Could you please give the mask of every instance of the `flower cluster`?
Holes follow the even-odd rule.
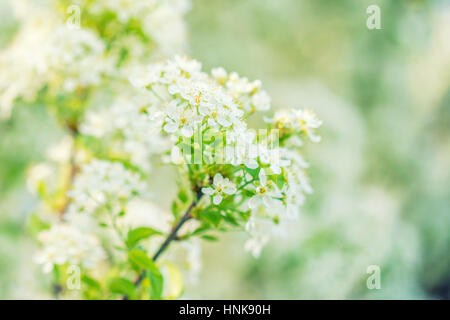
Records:
[[[53,271],[54,283],[64,284],[64,272],[69,265],[77,263],[82,269],[86,287],[81,294],[89,298],[177,298],[183,293],[180,266],[195,273],[201,269],[199,239],[214,240],[217,233],[231,229],[246,230],[250,237],[245,246],[256,257],[274,234],[280,234],[288,220],[296,217],[306,195],[312,191],[305,172],[307,165],[299,153],[299,139],[306,135],[312,141],[320,140],[315,131],[322,124],[311,111],[281,110],[268,120],[263,114],[271,109],[271,99],[259,80],[253,81],[218,67],[206,73],[198,61],[181,56],[142,67],[162,57],[183,51],[186,36],[183,18],[190,6],[190,0],[50,0],[46,1],[16,0],[11,2],[20,24],[16,35],[0,56],[0,115],[8,117],[16,100],[44,103],[65,129],[68,137],[49,150],[46,161],[31,168],[28,184],[41,199],[37,214],[32,217],[42,245],[38,260],[46,272]],[[177,175],[178,190],[171,206],[171,213],[148,204],[155,164],[172,166]],[[249,119],[254,113],[267,119],[263,128],[251,128]],[[168,246],[174,239],[181,242],[182,246]]]
[[[203,210],[217,212],[216,219],[220,220],[225,216],[228,221],[236,220],[235,213],[240,213],[238,218],[247,224],[247,229],[252,237],[247,247],[257,256],[271,233],[264,230],[264,235],[258,234],[259,228],[252,227],[256,221],[271,221],[273,225],[282,225],[284,220],[297,217],[299,208],[303,202],[304,195],[312,192],[304,170],[308,166],[295,146],[302,135],[306,135],[312,142],[321,139],[314,132],[322,124],[311,111],[299,110],[282,110],[275,112],[274,117],[267,120],[269,128],[257,131],[249,128],[246,119],[255,112],[269,111],[270,99],[265,91],[261,89],[260,81],[250,81],[246,78],[241,78],[235,73],[228,74],[223,68],[213,69],[211,75],[202,72],[199,61],[177,56],[174,59],[151,65],[145,72],[130,79],[135,86],[153,94],[153,99],[148,101],[147,113],[150,119],[160,126],[161,130],[176,140],[171,159],[182,159],[176,164],[185,164],[189,170],[191,184],[205,196],[200,198],[204,204]],[[198,153],[201,160],[196,159]]]
[[[191,5],[190,0],[101,0],[93,2],[89,0],[80,0],[74,1],[62,0],[67,6],[75,4],[81,7],[89,16],[101,18],[101,17],[116,16],[117,22],[113,20],[109,21],[107,27],[116,29],[118,23],[129,28],[136,27],[141,31],[143,35],[151,39],[154,44],[157,48],[160,54],[172,54],[185,48],[186,29],[183,17],[190,9]],[[132,51],[144,52],[147,50],[141,41],[131,41],[135,44],[129,42],[132,39],[125,37],[116,43],[116,48],[123,48],[128,44],[134,45],[130,54],[137,54]]]
[[[123,207],[123,203],[126,203],[136,195],[143,193],[145,189],[145,185],[137,174],[126,169],[121,163],[98,160],[94,160],[83,167],[81,174],[77,175],[72,189],[68,194],[72,201],[69,207],[69,212],[93,214],[100,209],[107,209],[118,214]]]
[[[36,99],[37,93],[46,85],[50,85],[51,94],[55,94],[55,90],[66,92],[71,92],[78,88],[84,88],[95,85],[99,85],[103,74],[110,68],[109,63],[104,57],[104,44],[92,31],[83,29],[69,29],[63,24],[54,24],[59,19],[52,14],[43,13],[27,20],[9,48],[0,54],[0,66],[2,70],[0,77],[0,112],[3,117],[7,117],[16,99],[21,97],[29,101]]]
[[[215,233],[232,229],[245,230],[250,237],[244,247],[257,257],[273,235],[282,235],[284,226],[297,217],[306,194],[313,192],[304,170],[309,166],[300,154],[299,141],[304,136],[315,142],[319,139],[315,131],[322,123],[312,112],[299,110],[280,110],[266,120],[264,128],[251,128],[248,120],[251,115],[270,111],[271,100],[259,81],[251,81],[221,68],[213,69],[211,74],[203,72],[200,62],[176,55],[173,59],[150,65],[130,78],[133,89],[127,88],[110,106],[87,111],[79,124],[77,132],[66,149],[76,150],[71,157],[50,152],[58,165],[69,169],[63,189],[68,196],[60,198],[66,203],[46,207],[60,212],[60,221],[50,220],[52,226],[41,232],[40,239],[43,245],[39,260],[47,272],[71,264],[78,264],[87,270],[108,256],[111,269],[119,270],[120,276],[108,280],[111,297],[124,296],[156,299],[178,297],[181,293],[181,273],[176,266],[180,258],[176,250],[167,251],[168,245],[174,238],[183,242],[181,257],[192,272],[197,273],[200,268],[198,237],[207,240],[215,238]],[[172,214],[148,204],[150,169],[154,160],[166,165],[169,158],[178,175],[178,191],[171,207]],[[42,190],[53,175],[44,163],[30,171],[34,177],[29,184]],[[88,290],[90,294],[101,296],[100,284]],[[61,246],[71,249],[64,253]]]
[[[43,245],[43,248],[36,258],[37,262],[43,265],[43,272],[50,273],[55,265],[63,265],[67,264],[74,265],[80,265],[85,268],[90,269],[96,267],[106,256],[100,244],[99,240],[95,235],[87,234],[68,224],[62,223],[52,225],[51,229],[44,231],[39,234],[39,239]]]
[[[320,142],[320,137],[315,134],[315,130],[321,126],[322,122],[316,116],[312,111],[308,110],[283,109],[276,112],[272,120],[274,127],[280,129],[283,133],[302,132],[306,134],[313,142]]]
[[[153,120],[162,122],[163,130],[168,133],[174,133],[186,137],[192,137],[199,126],[201,130],[208,128],[218,130],[226,130],[236,136],[244,132],[246,128],[246,124],[243,119],[246,110],[267,110],[270,105],[270,99],[264,99],[260,97],[268,94],[260,88],[260,81],[250,82],[245,78],[240,78],[235,72],[229,76],[225,73],[219,78],[213,78],[201,71],[201,64],[195,60],[190,60],[185,57],[176,56],[173,60],[148,66],[148,71],[141,75],[132,77],[131,82],[137,87],[147,87],[160,99],[160,103],[154,105],[148,110]]]
[[[58,0],[39,2],[28,0],[9,1],[15,14],[19,18],[20,26],[16,36],[6,49],[0,52],[0,67],[3,71],[0,75],[0,117],[8,117],[16,100],[21,99],[31,102],[42,98],[48,103],[59,101],[59,108],[85,108],[85,105],[77,106],[69,101],[66,106],[61,104],[61,99],[57,100],[58,96],[66,97],[75,92],[77,101],[87,99],[92,92],[109,87],[108,83],[125,79],[128,71],[140,63],[145,63],[162,55],[175,53],[184,49],[186,36],[183,17],[190,7],[190,0],[156,0],[152,1],[140,0],[130,1],[108,0],[100,1],[80,0],[76,1]],[[58,110],[59,114],[65,110]]]
[[[167,140],[159,134],[159,129],[155,123],[151,121],[143,110],[139,103],[132,103],[132,98],[127,99],[121,99],[109,108],[103,108],[99,110],[92,110],[87,112],[85,119],[80,128],[80,132],[85,135],[94,137],[100,141],[104,148],[108,148],[108,153],[113,154],[123,159],[129,159],[130,163],[147,173],[151,171],[152,157],[166,152],[169,144]]]

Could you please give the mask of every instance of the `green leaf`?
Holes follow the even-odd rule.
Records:
[[[214,236],[208,235],[205,235],[201,236],[201,238],[207,241],[218,241],[218,238]]]
[[[146,253],[141,250],[135,249],[134,249],[129,252],[128,259],[130,263],[138,269],[144,269],[148,270],[157,269],[157,268],[153,261],[148,257]]]
[[[223,217],[218,211],[214,211],[210,210],[212,211],[207,211],[201,214],[201,218],[202,218],[207,222],[215,226],[216,227],[218,226]]]
[[[147,273],[147,277],[149,278],[150,282],[150,288],[149,290],[150,298],[154,300],[160,300],[162,297],[163,288],[163,284],[164,282],[163,277],[159,270],[160,269],[155,268],[157,269],[151,270]]]
[[[183,203],[187,203],[189,199],[188,195],[186,191],[187,190],[181,189],[178,193],[178,199]]]
[[[243,196],[250,198],[251,197],[256,194],[254,193],[256,192],[246,189],[242,189],[244,190],[241,190]]]
[[[148,227],[141,227],[130,230],[127,235],[126,245],[130,248],[133,248],[138,242],[142,240],[150,237],[154,235],[162,235],[162,233],[158,231]]]
[[[276,178],[276,181],[275,181],[278,188],[281,189],[282,189],[285,181],[284,180],[284,176],[280,175],[279,174]]]
[[[193,231],[191,235],[197,235],[201,233],[205,232],[211,229],[210,225],[204,225],[197,228],[194,232]]]
[[[245,167],[245,170],[255,179],[257,178],[260,170],[259,168],[255,169],[251,169],[247,167]]]
[[[159,269],[151,259],[143,251],[136,249],[134,249],[129,252],[129,256],[128,256],[130,263],[139,269],[143,269],[147,270],[146,274],[150,282],[150,295],[151,299],[161,299],[163,287],[163,277]]]
[[[228,215],[224,216],[224,220],[230,224],[235,226],[239,226],[239,224],[235,218],[234,218],[232,214],[226,214]]]
[[[173,201],[171,205],[171,211],[174,216],[174,217],[178,217],[180,210],[179,206],[177,201]]]
[[[114,293],[128,296],[131,299],[135,298],[135,287],[133,283],[127,279],[123,278],[111,278],[109,282],[109,290]]]
[[[88,276],[84,275],[81,277],[81,281],[89,287],[90,289],[99,290],[101,289],[101,286],[99,282],[92,278]]]

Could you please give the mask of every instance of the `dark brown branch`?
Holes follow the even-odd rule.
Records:
[[[155,262],[159,257],[168,247],[172,241],[177,240],[177,234],[178,232],[184,224],[184,223],[193,218],[191,214],[192,211],[201,197],[201,192],[196,192],[196,199],[192,201],[192,202],[183,215],[177,223],[172,229],[170,233],[166,239],[154,255],[152,259]],[[145,276],[145,271],[142,271],[134,282],[135,287],[138,287],[144,278]],[[122,299],[126,300],[129,298],[125,295]]]
[[[165,251],[171,242],[177,238],[177,234],[180,229],[186,221],[192,219],[191,212],[194,207],[195,207],[196,203],[197,202],[193,201],[188,208],[185,213],[178,222],[172,229],[170,233],[166,239],[155,254],[151,260],[156,261],[161,254]],[[134,283],[136,287],[139,286],[145,275],[145,271],[142,271]]]
[[[68,184],[68,190],[70,190],[71,189],[77,173],[76,156],[76,147],[75,145],[77,136],[79,135],[78,126],[76,122],[67,122],[65,126],[69,132],[73,139],[72,143],[73,143],[71,150],[70,161],[70,174]],[[66,194],[66,199],[64,204],[62,208],[59,210],[60,218],[64,218],[63,217],[67,210],[70,203],[70,199],[69,199]]]
[[[75,161],[75,148],[74,146],[72,152],[71,150],[70,169],[70,175],[68,185],[68,189],[71,189],[77,172],[77,167]],[[62,218],[66,212],[70,204],[70,200],[66,194],[67,198],[65,202],[63,207],[62,207],[59,212],[60,214],[61,219]]]
[[[162,253],[169,245],[171,241],[175,240],[177,236],[177,233],[185,222],[191,219],[192,217],[190,213],[195,206],[197,202],[192,202],[188,209],[186,211],[184,215],[179,221],[176,226],[172,229],[172,231],[158,250],[153,257],[153,261],[156,261],[158,258]]]

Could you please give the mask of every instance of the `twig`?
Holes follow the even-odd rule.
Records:
[[[76,158],[75,160],[76,154],[76,149],[75,145],[76,141],[75,141],[77,136],[79,135],[78,126],[75,122],[70,122],[66,124],[66,127],[72,137],[72,145],[70,159],[70,174],[68,184],[68,189],[71,189],[72,186],[77,173]],[[67,210],[70,203],[70,199],[68,197],[65,202],[63,207],[61,208],[59,212],[60,214],[60,218],[64,218],[63,217]]]
[[[172,229],[170,233],[165,240],[158,250],[154,255],[152,259],[155,262],[163,252],[167,249],[171,242],[177,239],[177,234],[180,229],[184,224],[184,223],[193,218],[191,212],[200,199],[200,192],[196,192],[196,199],[192,201],[192,202],[183,215],[177,223]],[[140,273],[138,277],[134,282],[135,287],[138,287],[144,278],[145,274],[145,270]],[[125,295],[122,300],[126,300],[129,298]]]
[[[172,229],[170,233],[166,239],[155,254],[151,260],[156,261],[160,255],[164,252],[172,241],[176,239],[177,235],[177,233],[186,221],[190,220],[192,217],[190,213],[195,206],[197,202],[193,201],[188,208],[185,213],[175,226]],[[143,271],[135,281],[134,283],[136,287],[139,286],[145,275],[145,271]]]

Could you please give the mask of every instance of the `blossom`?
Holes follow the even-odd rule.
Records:
[[[322,125],[322,121],[318,119],[314,112],[309,110],[295,109],[283,109],[276,112],[274,116],[272,121],[275,127],[279,129],[291,129],[305,133],[309,137],[311,141],[316,142],[320,142],[320,136],[315,134],[315,130]]]
[[[306,175],[305,170],[308,166],[302,156],[296,152],[284,149],[285,155],[291,162],[290,166],[285,169],[287,180],[290,182],[283,187],[283,193],[285,194],[286,208],[286,217],[289,219],[294,219],[298,218],[298,212],[305,199],[305,194],[311,194],[313,190]]]
[[[213,204],[218,205],[222,202],[223,194],[229,195],[233,195],[236,191],[236,185],[232,182],[231,182],[229,178],[225,178],[218,172],[214,177],[213,182],[213,187],[206,187],[202,188],[202,192],[205,194],[213,197]]]
[[[54,224],[49,230],[42,231],[37,238],[43,245],[43,247],[36,257],[37,263],[42,264],[44,273],[48,273],[53,269],[54,265],[75,264],[89,269],[97,266],[99,262],[105,258],[106,256],[100,245],[100,240],[91,234],[85,234],[76,228],[64,223]]]
[[[168,104],[167,111],[166,123],[163,128],[165,132],[172,133],[177,132],[179,129],[183,137],[191,137],[194,132],[195,126],[198,122],[199,118],[197,112],[193,109],[186,106],[186,104],[177,105],[177,101],[173,101]]]
[[[152,120],[146,113],[142,112],[141,100],[135,101],[127,95],[119,98],[111,107],[98,110],[92,110],[87,113],[83,122],[80,127],[80,133],[101,139],[103,144],[113,152],[129,158],[131,163],[137,166],[147,173],[152,169],[151,162],[153,156],[162,154],[170,148],[169,142],[160,133],[160,129],[159,124]]]
[[[316,142],[320,141],[320,136],[314,135],[314,130],[321,126],[322,123],[312,111],[308,110],[295,110],[295,121],[294,126],[300,130],[301,132],[305,132],[311,140],[311,141]]]
[[[225,84],[228,74],[224,68],[222,67],[217,67],[219,68],[214,68],[211,70],[211,74],[216,81],[220,84],[222,85]]]
[[[251,238],[246,241],[245,246],[245,251],[250,251],[255,258],[259,257],[264,246],[268,243],[270,239],[270,235],[272,228],[272,224],[270,221],[252,216],[246,224],[245,228]]]
[[[246,130],[242,131],[238,131],[227,135],[227,140],[228,144],[225,148],[225,153],[226,161],[231,164],[236,166],[242,164],[251,169],[256,169],[260,166],[257,160],[258,154],[258,147],[255,143],[256,135],[254,131]]]
[[[230,90],[234,96],[238,97],[250,94],[257,91],[260,87],[262,83],[258,80],[251,82],[245,77],[241,77],[235,72],[230,73],[230,74],[225,86]]]
[[[77,213],[84,212],[91,214],[95,213],[97,209],[102,208],[107,204],[115,210],[120,210],[119,206],[121,201],[126,200],[128,201],[136,195],[144,192],[145,186],[138,175],[128,170],[120,163],[101,160],[94,160],[82,167],[81,172],[76,178],[73,184],[73,188],[68,192],[69,197],[73,200],[69,207],[69,211]]]
[[[238,209],[246,212],[249,208],[252,217],[269,221],[268,226],[295,217],[307,193],[311,192],[305,172],[306,165],[297,151],[292,151],[301,144],[293,144],[296,134],[305,133],[313,142],[318,140],[315,130],[322,124],[311,111],[289,109],[277,111],[269,122],[273,128],[284,130],[280,134],[287,134],[289,139],[282,141],[283,146],[279,146],[278,136],[267,139],[264,134],[248,128],[247,117],[254,112],[264,112],[270,109],[271,99],[258,80],[252,81],[233,72],[229,73],[221,67],[212,69],[211,75],[202,72],[200,62],[176,55],[173,59],[151,65],[144,72],[131,79],[132,84],[141,89],[149,92],[158,99],[148,100],[150,117],[177,142],[170,155],[172,163],[188,165],[192,158],[189,154],[182,158],[179,143],[183,141],[183,150],[198,150],[199,146],[195,141],[182,139],[205,134],[213,134],[214,139],[207,139],[199,149],[207,159],[224,160],[224,167],[219,169],[212,164],[206,173],[201,166],[194,169],[198,175],[215,173],[211,186],[206,186],[201,189],[202,193],[212,198],[212,203],[222,210],[221,205],[224,195],[238,194],[235,200],[243,207]],[[268,240],[265,235],[252,238],[247,244],[256,256]],[[271,175],[270,180],[267,173]]]
[[[129,69],[137,66],[140,61],[149,61],[164,55],[182,51],[186,46],[186,28],[183,17],[190,8],[190,0],[156,0],[152,1],[142,0],[102,0],[96,1],[82,0],[75,1],[83,9],[83,25],[74,27],[68,24],[66,13],[61,7],[60,1],[39,1],[24,0],[20,1],[10,1],[20,23],[18,32],[10,44],[0,54],[0,117],[8,118],[16,99],[22,98],[30,102],[39,98],[43,87],[49,88],[45,92],[47,98],[54,99],[58,96],[74,92],[85,93],[84,89],[90,89],[89,94],[104,90],[104,84],[117,83],[114,79],[123,79],[128,77]],[[118,18],[105,21],[104,16],[115,16]],[[105,34],[102,30],[114,30],[113,34]],[[130,21],[134,21],[132,29],[130,33]],[[114,23],[114,28],[110,27],[109,23]]]
[[[0,64],[2,71],[0,78],[0,112],[7,117],[16,98],[22,97],[29,101],[35,99],[38,91],[46,85],[50,87],[50,93],[60,89],[64,92],[70,92],[80,87],[86,87],[99,84],[102,76],[111,68],[109,61],[104,58],[104,45],[94,32],[84,29],[71,29],[64,24],[59,24],[60,19],[52,13],[45,13],[28,18],[16,37],[6,50],[0,53]]]
[[[261,205],[268,207],[272,207],[276,204],[278,200],[277,198],[281,198],[283,196],[281,192],[272,180],[268,180],[264,169],[261,168],[258,176],[259,178],[255,191],[255,195],[251,197],[248,204],[251,209],[254,209]]]
[[[267,93],[266,91],[259,91],[253,95],[251,99],[252,103],[256,110],[261,111],[266,111],[270,109],[271,98],[270,97]]]
[[[270,164],[270,169],[273,173],[278,175],[282,172],[281,168],[290,166],[290,160],[282,158],[281,154],[282,150],[279,148],[270,148],[263,144],[258,144],[258,153],[260,160],[263,164]]]
[[[162,115],[163,123],[163,130],[168,133],[186,137],[190,137],[198,130],[202,131],[208,128],[213,128],[227,132],[239,134],[244,131],[247,126],[244,119],[245,112],[253,108],[260,110],[267,110],[270,104],[270,99],[266,93],[260,90],[260,81],[249,82],[247,78],[240,78],[233,72],[228,78],[226,71],[219,69],[213,69],[214,75],[210,76],[201,71],[201,65],[198,61],[175,55],[173,59],[149,66],[144,74],[140,73],[130,79],[131,83],[138,88],[150,88],[151,92],[161,100],[150,104],[154,114]],[[253,102],[254,106],[249,106]]]

